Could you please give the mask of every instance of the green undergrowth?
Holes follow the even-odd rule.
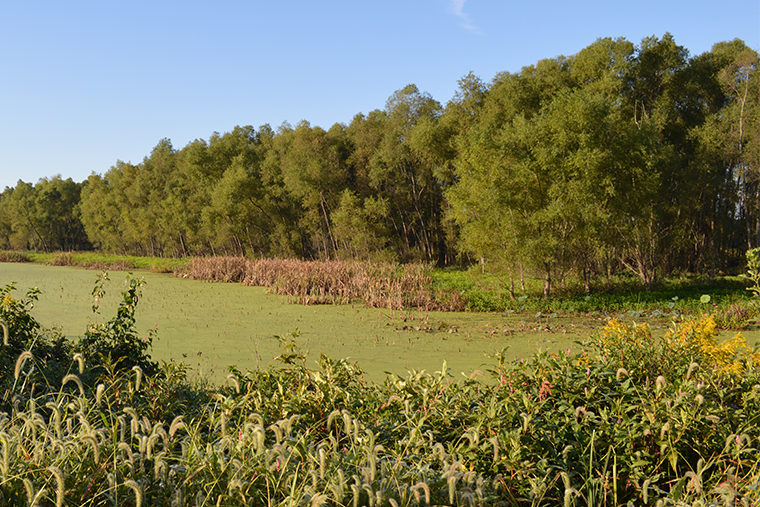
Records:
[[[526,291],[516,288],[513,298],[504,279],[492,273],[471,270],[432,270],[434,289],[442,291],[459,291],[468,311],[492,311],[552,314],[550,313],[604,313],[614,316],[620,314],[630,317],[650,316],[655,317],[688,314],[696,315],[716,312],[729,313],[728,320],[750,301],[751,294],[747,289],[748,282],[740,276],[726,276],[711,278],[693,276],[666,279],[652,290],[644,291],[635,279],[619,277],[597,287],[590,294],[586,294],[582,287],[573,284],[556,289],[556,294],[547,298],[542,295],[542,289],[536,280],[526,280]],[[749,312],[743,320],[750,320],[756,316],[756,312]]]
[[[101,253],[97,252],[30,252],[0,251],[0,262],[30,262],[63,266],[75,266],[92,269],[105,269],[126,271],[134,269],[168,273],[176,271],[187,263],[187,259],[181,258],[148,257]]]
[[[497,353],[483,369],[457,381],[445,365],[437,372],[414,371],[372,383],[356,363],[324,356],[312,367],[294,339],[282,339],[277,365],[245,371],[233,367],[223,386],[191,382],[182,363],[155,363],[148,354],[153,338],[136,332],[134,314],[140,295],[140,281],[129,279],[115,315],[89,328],[85,338],[74,344],[41,327],[30,314],[38,292],[19,295],[8,285],[0,293],[3,348],[0,362],[0,503],[10,505],[366,505],[389,506],[446,505],[757,505],[760,500],[760,356],[739,336],[719,341],[713,316],[676,324],[663,336],[652,335],[647,326],[612,321],[575,352],[539,353],[526,360],[512,361]],[[102,295],[102,279],[92,291],[96,307]]]

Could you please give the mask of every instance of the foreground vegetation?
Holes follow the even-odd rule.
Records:
[[[499,73],[489,84],[472,75],[464,76],[453,99],[444,106],[412,85],[393,93],[385,107],[326,130],[307,124],[240,128],[177,148],[164,138],[140,163],[121,163],[80,183],[56,177],[5,189],[0,195],[0,248],[19,250],[89,250],[164,257],[237,256],[333,260],[340,259],[433,263],[439,266],[466,265],[482,260],[514,281],[525,275],[540,277],[548,295],[562,279],[575,278],[591,293],[607,277],[629,272],[649,289],[664,277],[686,272],[707,275],[741,270],[743,252],[760,242],[760,78],[757,52],[739,40],[716,43],[710,51],[692,56],[668,34],[647,38],[636,45],[624,39],[600,39],[576,54],[542,60],[515,73]]]
[[[760,354],[748,347],[741,337],[718,341],[713,317],[676,324],[665,336],[654,336],[645,325],[627,325],[614,319],[577,353],[539,354],[528,361],[512,363],[497,354],[487,371],[474,372],[470,378],[455,383],[447,370],[387,377],[383,384],[367,382],[356,364],[323,357],[316,368],[310,368],[293,342],[283,347],[279,367],[245,372],[233,368],[224,388],[189,383],[180,364],[156,365],[147,354],[151,342],[135,333],[134,316],[140,284],[132,280],[126,287],[116,316],[92,328],[76,345],[43,332],[29,313],[35,293],[19,299],[8,286],[2,290],[0,309],[4,333],[0,429],[0,498],[10,504],[147,505],[154,504],[295,505],[547,505],[712,503],[753,505],[760,502],[760,369]],[[760,274],[753,272],[756,292]]]

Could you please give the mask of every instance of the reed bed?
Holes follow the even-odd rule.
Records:
[[[197,280],[227,282],[244,282],[251,261],[244,257],[219,257],[202,257],[192,258],[182,267],[175,272],[175,276]]]
[[[454,310],[462,309],[463,304],[456,291],[444,298],[434,292],[429,268],[420,264],[405,264],[377,263],[354,261],[306,261],[291,259],[264,259],[254,260],[240,257],[193,258],[178,272],[178,276],[209,281],[241,282],[247,285],[267,287],[271,293],[290,296],[299,304],[344,304],[358,302],[371,307],[395,309],[412,308]]]
[[[0,250],[0,262],[31,262],[31,259],[25,253],[12,250]]]

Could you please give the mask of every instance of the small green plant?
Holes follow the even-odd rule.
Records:
[[[126,287],[122,294],[122,298],[115,316],[102,325],[96,322],[91,323],[83,336],[76,346],[76,350],[89,360],[99,363],[106,357],[118,368],[128,370],[136,366],[148,373],[156,372],[156,364],[152,361],[148,352],[152,346],[153,336],[152,330],[145,336],[140,336],[135,327],[135,313],[140,295],[140,289],[143,284],[142,280],[127,276],[125,280]],[[103,284],[107,277],[105,273],[98,278],[93,291],[93,312],[97,312],[100,300],[104,294]]]
[[[748,288],[753,294],[755,298],[754,303],[756,305],[760,305],[759,297],[760,299],[760,247],[746,251],[747,267],[747,271],[744,277],[750,281],[752,285]]]

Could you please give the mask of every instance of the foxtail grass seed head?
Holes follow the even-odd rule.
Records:
[[[29,359],[31,359],[34,357],[30,351],[24,351],[19,355],[15,364],[14,373],[14,380],[18,380],[25,362]]]
[[[85,393],[83,384],[78,376],[74,374],[69,374],[64,376],[62,380],[61,387],[63,387],[69,382],[74,382],[77,386],[80,392],[80,396],[84,397]]]
[[[23,481],[27,497],[27,505],[32,506],[34,505],[34,501],[36,497],[35,494],[34,486],[31,480],[27,478],[24,478]]]
[[[345,428],[345,432],[347,435],[351,433],[352,421],[351,415],[347,411],[343,411],[343,419]]]
[[[2,444],[2,471],[3,478],[6,478],[9,472],[10,465],[9,454],[9,450],[10,444],[8,435],[4,432],[0,430],[0,444]]]
[[[106,386],[102,383],[101,383],[97,385],[96,392],[96,404],[100,405],[102,401]]]
[[[134,464],[134,458],[132,450],[130,445],[125,442],[122,441],[118,443],[117,449],[124,454],[126,454],[128,460],[130,464]]]
[[[564,495],[564,507],[572,507],[575,503],[574,498],[580,494],[576,489],[567,487],[565,490]]]
[[[660,436],[660,440],[664,440],[667,433],[670,429],[670,424],[671,423],[667,422],[661,427]]]
[[[427,483],[423,481],[420,481],[411,488],[415,496],[416,501],[419,503],[420,497],[420,490],[424,494],[424,498],[425,504],[429,505],[431,501],[431,491]]]
[[[140,487],[136,481],[129,479],[122,484],[127,487],[133,491],[135,495],[135,507],[141,507],[143,500],[143,495],[142,491]]]
[[[687,471],[684,475],[684,477],[690,479],[687,485],[687,489],[699,495],[702,491],[702,477],[696,473],[691,471]]]
[[[80,375],[84,373],[85,363],[85,361],[81,353],[78,353],[74,354],[73,359],[77,362],[78,366],[78,370]]]
[[[92,447],[94,463],[99,464],[100,450],[98,441],[96,437],[92,434],[83,435],[79,438],[83,441],[87,443]]]
[[[7,324],[4,320],[0,319],[0,327],[2,327],[3,335],[3,342],[4,346],[8,346],[9,344],[9,328]]]
[[[139,367],[141,366],[136,365],[132,367],[132,369],[135,373],[135,384],[134,388],[135,392],[139,391],[143,374],[142,368]]]
[[[147,453],[147,459],[151,459],[151,458],[153,454],[153,448],[155,444],[159,439],[160,435],[154,433],[148,438],[147,445],[147,450],[146,455]]]
[[[174,418],[170,426],[169,433],[169,438],[173,438],[177,431],[185,427],[184,421],[183,423],[184,416],[180,415]]]
[[[318,452],[319,460],[319,476],[322,481],[325,477],[326,465],[326,454],[324,448],[320,448]]]
[[[450,505],[454,505],[456,497],[456,490],[457,476],[453,475],[450,475],[447,481],[448,488],[449,502]]]
[[[51,465],[47,469],[53,476],[55,480],[56,484],[56,507],[62,507],[64,503],[65,488],[65,484],[63,474],[60,469],[56,467]]]
[[[370,481],[373,482],[375,481],[377,469],[376,456],[372,453],[368,453],[367,462],[368,460],[369,469]]]
[[[233,374],[229,374],[227,377],[227,382],[232,385],[235,390],[237,394],[240,394],[240,386],[238,378]]]

